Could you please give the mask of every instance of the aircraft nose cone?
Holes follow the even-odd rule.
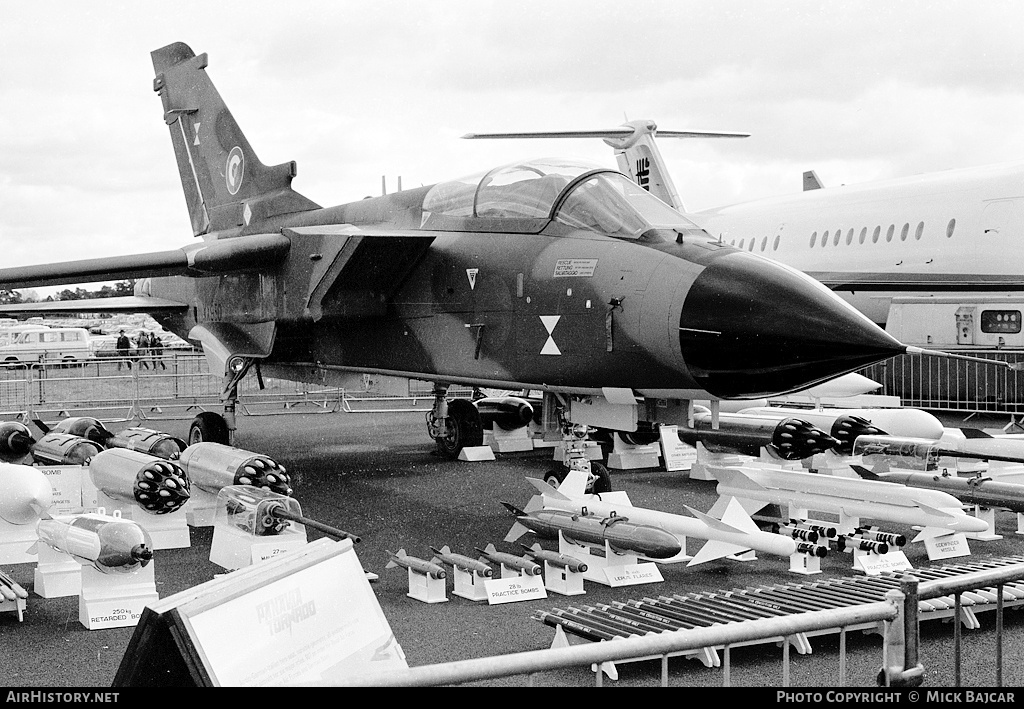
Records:
[[[744,252],[733,252],[711,261],[693,283],[685,298],[680,319],[680,344],[690,375],[710,393],[721,398],[749,398],[796,391],[906,351],[904,346],[816,281],[791,268]]]

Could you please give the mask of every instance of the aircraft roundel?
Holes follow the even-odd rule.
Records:
[[[236,146],[230,152],[227,159],[225,173],[227,191],[234,196],[238,191],[242,183],[244,171],[244,156],[240,147]]]

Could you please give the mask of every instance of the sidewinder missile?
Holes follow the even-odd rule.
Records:
[[[176,460],[187,446],[184,441],[169,434],[151,429],[139,427],[131,427],[109,437],[104,444],[106,448],[125,448],[169,460]]]
[[[504,541],[513,541],[528,529],[545,538],[556,538],[559,531],[568,540],[603,545],[606,541],[611,549],[621,554],[631,553],[651,559],[667,559],[677,556],[683,551],[679,540],[669,532],[653,526],[632,523],[625,517],[603,517],[559,510],[540,510],[528,513],[508,503],[502,503],[517,519],[518,524],[524,529],[521,533],[515,525]]]
[[[586,572],[588,568],[587,564],[583,561],[574,557],[543,549],[538,542],[531,547],[521,544],[520,545],[527,555],[537,560],[546,562],[558,567],[567,569],[572,572],[579,573]]]
[[[194,485],[215,495],[225,486],[244,485],[265,489],[287,496],[292,494],[291,481],[285,467],[267,456],[214,442],[199,442],[187,447],[181,454],[178,461]]]
[[[113,499],[133,501],[152,514],[168,514],[180,509],[190,498],[190,480],[181,467],[173,461],[122,448],[102,450],[93,456],[88,466],[89,474],[96,489]]]
[[[592,514],[600,518],[627,518],[633,523],[671,536],[675,546],[683,553],[682,540],[688,537],[709,540],[687,564],[695,565],[747,550],[787,557],[795,553],[797,543],[791,538],[767,532],[760,529],[738,503],[726,509],[720,517],[708,515],[686,506],[692,517],[632,506],[624,491],[595,495],[586,495],[584,474],[571,470],[557,490],[539,480],[528,478],[539,494],[532,499],[526,508],[528,512],[538,509],[577,514]],[[660,556],[651,558],[666,559],[671,557]]]
[[[472,401],[479,413],[484,428],[491,428],[495,425],[505,430],[513,430],[528,425],[534,417],[534,408],[530,401],[520,397],[504,396],[506,397],[486,397]]]
[[[971,477],[960,477],[954,474],[938,474],[930,472],[912,472],[896,471],[880,472],[870,471],[860,466],[851,466],[862,478],[900,484],[908,487],[940,491],[950,494],[964,504],[1005,509],[1019,513],[1024,513],[1024,484],[1002,482],[983,475]]]
[[[28,592],[7,574],[0,569],[0,600],[14,601],[18,599],[28,599]]]
[[[35,439],[28,427],[20,422],[9,421],[0,423],[0,461],[9,462],[15,462],[27,456],[31,451],[31,447],[35,443]]]
[[[888,482],[847,478],[788,470],[743,466],[709,468],[718,481],[717,491],[721,497],[709,513],[713,515],[728,504],[731,498],[738,500],[749,514],[769,504],[788,505],[796,508],[925,527],[925,536],[956,532],[982,532],[988,529],[987,523],[966,513],[961,502],[949,494],[935,490],[914,489]]]
[[[94,456],[102,450],[102,445],[81,436],[52,431],[46,434],[32,445],[31,452],[34,461],[46,465],[84,465]]]
[[[445,545],[440,550],[433,547],[429,547],[435,555],[431,562],[436,563],[443,563],[467,572],[471,572],[480,577],[489,578],[493,577],[493,569],[488,564],[464,555],[451,552],[449,546]]]
[[[135,522],[115,517],[92,513],[42,518],[36,525],[39,540],[57,550],[68,554],[83,563],[90,564],[103,573],[131,573],[148,564],[153,558],[152,541],[147,531]]]
[[[838,442],[832,449],[838,453],[850,456],[855,439],[863,435],[883,435],[889,433],[861,416],[853,415],[842,409],[818,409],[814,410],[794,408],[774,407],[745,408],[741,413],[760,416],[777,417],[781,420],[786,418],[795,417],[827,432]]]
[[[15,525],[35,524],[51,506],[53,494],[51,485],[46,477],[38,468],[11,463],[0,463],[0,519]]]
[[[493,543],[489,543],[485,549],[474,548],[482,556],[482,560],[488,560],[493,563],[501,564],[511,569],[521,571],[527,575],[534,576],[539,576],[542,572],[542,567],[531,560],[523,557],[508,553],[498,551]]]
[[[774,416],[731,413],[722,413],[719,417],[719,428],[713,429],[711,412],[696,412],[693,418],[693,428],[678,426],[678,436],[683,442],[695,446],[697,442],[702,443],[709,451],[735,453],[757,457],[763,447],[771,456],[787,460],[800,460],[833,448],[840,443],[829,434],[801,418],[791,417],[780,419]]]
[[[389,561],[384,568],[389,568],[402,567],[435,579],[446,579],[447,573],[444,568],[436,564],[426,560],[414,557],[408,556],[403,548],[396,553],[386,552],[389,558]]]

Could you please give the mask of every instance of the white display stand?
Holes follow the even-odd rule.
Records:
[[[83,502],[83,480],[88,478],[86,466],[71,465],[73,466],[38,466],[37,469],[45,475],[53,492],[53,499],[52,506],[48,512],[52,515],[76,514],[82,512],[85,506]]]
[[[38,562],[34,572],[34,592],[44,598],[55,598],[79,595],[81,591],[82,565],[70,555],[52,548],[49,544],[38,542],[37,552]]]
[[[184,506],[185,517],[187,525],[194,527],[209,527],[214,525],[215,521],[217,505],[217,495],[197,487],[193,485],[190,498]]]
[[[35,524],[15,525],[0,519],[0,564],[6,565],[36,562],[35,555],[28,551],[37,540]]]
[[[408,597],[430,604],[448,602],[446,579],[437,579],[430,575],[415,571],[407,567],[408,577]]]
[[[820,563],[821,558],[809,553],[797,552],[789,556],[790,562],[790,572],[803,575],[812,575],[821,573]]]
[[[122,519],[127,519],[136,523],[150,535],[154,550],[181,548],[190,548],[190,533],[185,516],[181,508],[171,513],[158,515],[148,512],[134,500],[128,500],[111,497],[95,487],[91,477],[87,472],[88,468],[82,468],[82,499],[85,509],[108,509],[108,514],[116,515],[118,511]]]
[[[657,443],[641,445],[630,444],[624,441],[618,432],[613,432],[613,449],[608,458],[607,467],[611,469],[625,470],[629,469],[656,468],[660,467],[660,450]]]
[[[227,569],[234,570],[294,551],[306,545],[307,541],[305,526],[293,521],[282,521],[282,529],[273,534],[260,529],[266,518],[274,516],[270,513],[274,507],[281,507],[286,512],[298,517],[302,516],[299,503],[292,498],[250,486],[227,486],[219,492],[210,557],[210,561]]]
[[[709,469],[720,467],[738,467],[750,464],[752,459],[748,456],[744,456],[736,454],[716,453],[710,452],[699,440],[696,446],[696,460],[691,465],[689,476],[690,480],[700,480],[713,481],[717,480]]]
[[[587,564],[587,569],[582,574],[585,579],[611,587],[616,587],[660,582],[664,580],[657,566],[650,562],[641,562],[636,554],[621,554],[611,549],[610,545],[605,541],[603,556],[598,553],[593,553],[589,545],[567,541],[561,531],[559,531],[559,553],[577,558]]]
[[[454,587],[453,594],[471,601],[486,601],[488,596],[485,584],[486,578],[478,575],[474,572],[459,568],[457,565],[452,567],[454,582]]]
[[[458,460],[466,462],[479,461],[495,460],[494,452],[490,446],[482,445],[481,446],[463,447],[459,453]]]
[[[0,613],[5,612],[13,612],[17,614],[19,623],[23,621],[23,615],[27,605],[26,600],[20,597],[13,600],[0,599]]]
[[[544,560],[544,575],[545,587],[548,591],[568,596],[585,594],[584,585],[584,576],[582,572],[575,572],[566,567],[557,565]]]
[[[136,626],[144,608],[160,599],[155,588],[154,572],[155,564],[151,562],[131,573],[104,574],[87,564],[81,567],[81,590],[79,598],[79,621],[89,630]]]
[[[484,444],[496,452],[503,453],[526,451],[533,450],[534,444],[530,434],[529,426],[523,426],[510,431],[494,425],[493,429],[484,431]]]
[[[832,476],[859,479],[857,473],[852,469],[851,464],[858,465],[862,464],[860,456],[851,456],[839,455],[831,451],[811,456],[809,467],[820,474],[827,474]]]
[[[996,528],[995,523],[995,508],[974,505],[972,512],[974,516],[985,521],[988,525],[988,529],[984,532],[973,532],[965,534],[968,538],[980,541],[995,541],[1003,538],[1003,536],[994,532]]]

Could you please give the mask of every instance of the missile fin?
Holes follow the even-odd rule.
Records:
[[[725,514],[729,507],[730,502],[735,499],[747,514],[752,514],[760,510],[770,503],[744,498],[738,498],[730,495],[721,496],[707,513],[709,516],[721,519]]]
[[[542,494],[558,500],[569,500],[559,489],[555,489],[545,482],[534,478],[525,478]]]
[[[689,506],[683,506],[695,517],[711,528],[721,532],[740,534],[745,531],[735,527],[730,524],[701,512]],[[733,503],[737,504],[735,498],[731,498],[727,508],[727,513],[734,509]]]
[[[395,557],[401,557],[405,555],[404,549],[400,549],[397,553],[393,554],[389,551],[386,550],[386,554],[388,555],[389,561],[385,566],[386,569],[393,568],[397,567],[398,565],[394,558]]]
[[[542,495],[534,495],[523,510],[524,514],[528,514],[536,511],[545,509],[544,498]]]
[[[960,428],[961,431],[967,439],[990,439],[995,437],[979,429],[969,428]]]
[[[759,533],[761,530],[751,518],[737,498],[731,498],[727,506],[725,514],[721,517],[721,521],[727,525],[734,527],[745,533]]]
[[[912,541],[912,543],[925,540],[953,534],[953,530],[940,527],[926,527],[921,529]]]
[[[567,475],[558,488],[559,493],[570,498],[579,498],[585,495],[588,479],[588,474],[581,470],[569,470]]]
[[[511,527],[504,540],[506,542],[512,542],[520,538],[524,534],[531,531],[517,520]]]
[[[712,474],[719,482],[734,488],[762,492],[765,488],[747,475],[738,468],[720,467],[722,468],[708,468]]]
[[[873,472],[861,466],[855,465],[849,465],[861,478],[868,480],[882,480],[879,476]]]
[[[713,540],[709,540],[687,564],[687,567],[704,563],[725,557],[748,549],[749,547],[721,541]]]

